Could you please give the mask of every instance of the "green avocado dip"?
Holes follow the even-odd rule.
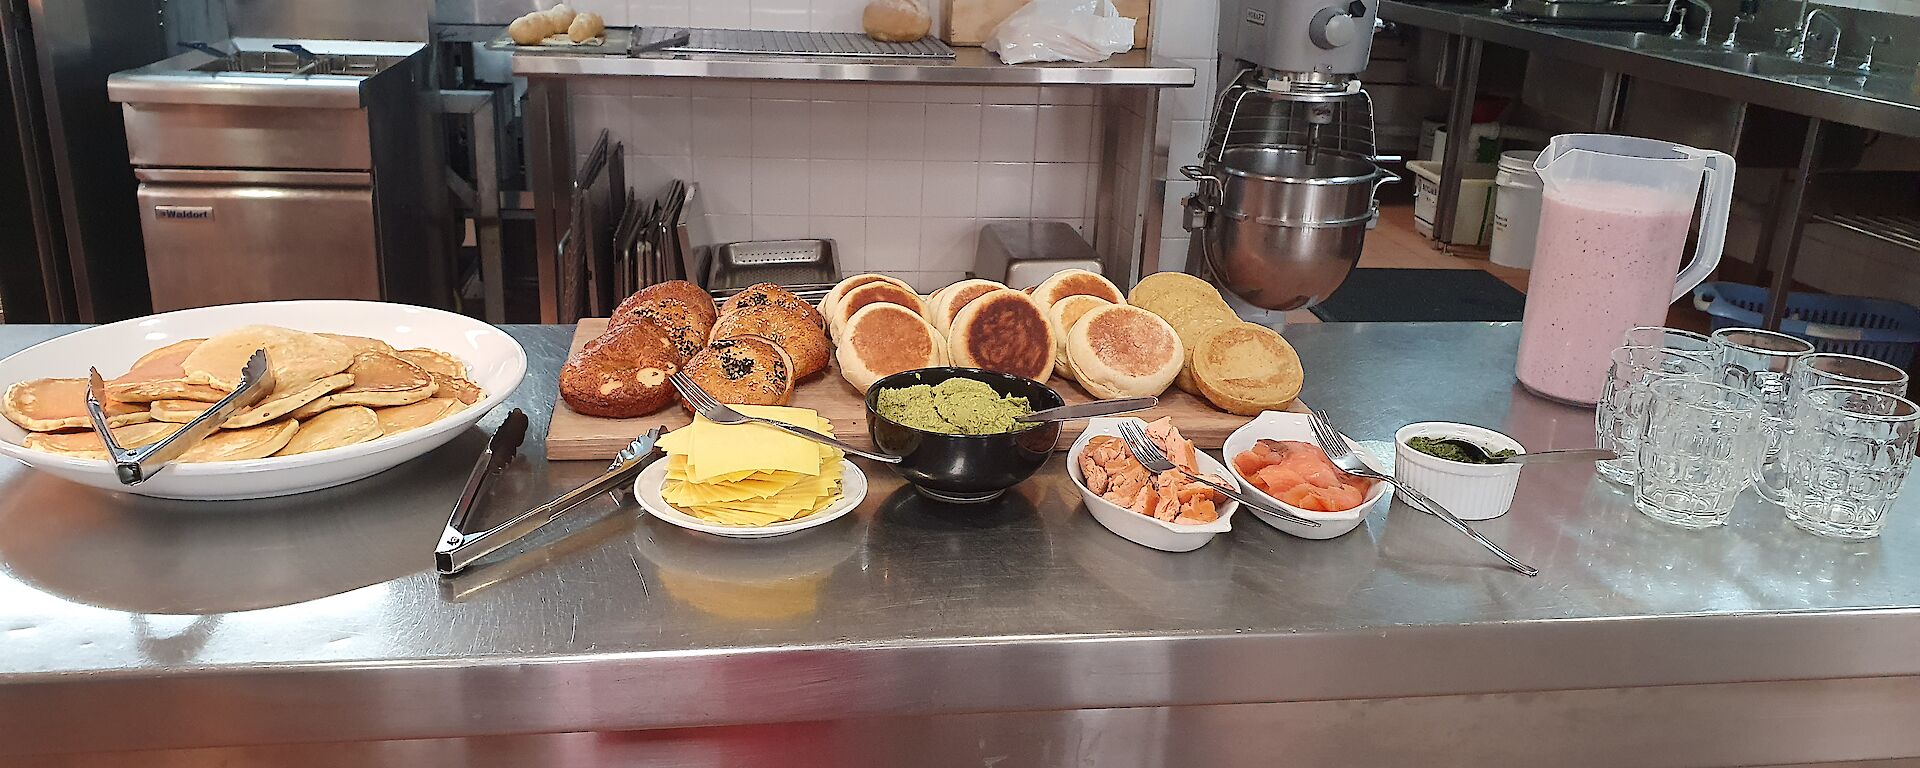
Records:
[[[1481,450],[1488,458],[1474,454],[1446,439],[1420,436],[1407,439],[1407,446],[1416,451],[1442,459],[1469,464],[1490,464],[1495,462],[1491,460],[1512,456],[1516,453],[1511,450],[1489,451],[1483,448]]]
[[[917,385],[880,391],[876,399],[876,409],[881,416],[898,424],[929,432],[956,435],[983,435],[1013,432],[1033,425],[1014,421],[1018,417],[1031,413],[1032,409],[1025,397],[1002,396],[986,383],[966,378],[952,378],[934,385]]]

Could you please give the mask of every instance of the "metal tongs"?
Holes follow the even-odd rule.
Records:
[[[104,381],[97,368],[91,368],[86,404],[93,426],[106,448],[120,482],[125,485],[135,485],[151,478],[192,447],[224,424],[228,418],[260,401],[275,388],[276,384],[265,348],[255,351],[243,368],[239,386],[211,407],[170,435],[155,443],[130,450],[121,447],[111,433],[102,403],[107,400]]]
[[[581,486],[551,501],[483,531],[467,533],[463,530],[492,481],[511,464],[527,431],[527,416],[516,408],[505,419],[476,463],[456,504],[436,549],[436,570],[444,576],[458,573],[479,559],[529,535],[584,501],[629,482],[645,467],[665,429],[657,427],[637,438],[621,451],[605,473]],[[624,501],[620,495],[615,495],[616,502]]]

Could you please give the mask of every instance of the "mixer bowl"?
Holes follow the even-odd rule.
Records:
[[[1309,164],[1307,150],[1297,146],[1244,146],[1227,149],[1218,161],[1182,171],[1200,183],[1200,192],[1187,203],[1198,215],[1202,251],[1219,282],[1252,305],[1271,310],[1290,310],[1310,306],[1327,297],[1342,283],[1359,258],[1366,230],[1375,215],[1374,194],[1379,184],[1399,180],[1366,157],[1321,149]]]

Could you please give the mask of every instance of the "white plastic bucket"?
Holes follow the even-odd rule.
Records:
[[[1495,178],[1496,189],[1490,255],[1493,264],[1530,270],[1534,256],[1542,198],[1542,181],[1533,164],[1539,152],[1530,150],[1516,150],[1502,153]]]

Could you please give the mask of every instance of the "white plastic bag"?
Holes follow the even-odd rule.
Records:
[[[1033,0],[1009,16],[989,34],[983,46],[996,52],[1005,64],[1017,64],[1044,61],[1072,61],[1086,63],[1102,61],[1114,54],[1131,50],[1136,20],[1121,17],[1111,0]]]

